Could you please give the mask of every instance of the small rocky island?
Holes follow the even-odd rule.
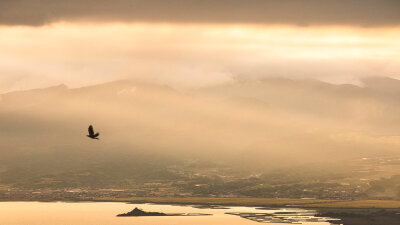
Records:
[[[212,215],[210,214],[192,213],[179,213],[169,214],[158,212],[146,212],[136,207],[136,208],[129,212],[128,213],[120,214],[116,215],[119,217],[134,217],[151,216],[203,216]]]
[[[121,214],[116,215],[120,217],[129,216],[168,216],[168,214],[157,212],[146,212],[136,207],[136,208],[131,211],[127,213]]]

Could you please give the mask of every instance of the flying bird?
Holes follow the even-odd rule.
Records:
[[[90,125],[88,129],[89,134],[86,136],[90,138],[99,140],[99,137],[98,139],[99,133],[97,132],[98,133],[94,133],[94,130],[92,125]]]

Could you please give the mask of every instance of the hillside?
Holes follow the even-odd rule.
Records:
[[[187,189],[198,182],[215,183],[212,189],[198,189],[199,195],[209,195],[224,189],[227,181],[232,182],[229,187],[235,189],[235,195],[262,195],[275,189],[260,187],[244,188],[239,185],[249,185],[247,178],[264,174],[256,184],[267,184],[272,177],[282,177],[282,183],[302,184],[295,189],[301,189],[306,179],[320,182],[330,176],[338,176],[336,183],[347,183],[342,179],[369,179],[378,180],[383,177],[388,178],[398,173],[398,165],[387,165],[384,170],[376,173],[372,170],[381,170],[379,160],[394,159],[399,155],[400,139],[398,135],[400,122],[398,115],[400,103],[396,94],[400,90],[399,81],[387,78],[383,81],[366,82],[363,87],[351,85],[336,85],[313,80],[270,79],[241,81],[200,89],[181,91],[165,86],[135,81],[119,81],[93,86],[72,89],[63,85],[42,89],[14,92],[1,95],[0,106],[0,154],[1,158],[0,183],[5,186],[29,188],[98,187],[126,188],[148,182],[185,182],[177,188]],[[315,164],[314,170],[306,169],[308,175],[293,180],[293,176],[281,175],[295,168],[300,168]],[[372,171],[367,175],[345,176],[353,171],[361,171],[366,165],[358,161],[364,158],[377,159],[367,165]],[[90,123],[100,132],[100,141],[90,140],[85,136]],[[339,170],[329,163],[334,160],[343,166]],[[370,190],[371,196],[386,196]],[[398,196],[391,191],[391,196]]]

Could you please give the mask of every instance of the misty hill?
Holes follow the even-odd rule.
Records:
[[[364,87],[347,84],[336,85],[310,79],[306,80],[294,80],[279,78],[273,78],[251,81],[246,80],[242,81],[238,81],[201,90],[200,93],[212,96],[229,97],[233,99],[244,97],[266,103],[274,109],[279,109],[292,114],[307,116],[328,121],[340,122],[346,124],[350,122],[353,126],[349,129],[360,129],[373,124],[373,130],[379,128],[379,132],[394,134],[398,134],[398,128],[392,124],[400,124],[400,119],[397,115],[399,108],[399,98],[396,94],[400,89],[400,81],[391,78],[373,77],[363,79]]]
[[[386,77],[367,77],[362,79],[362,82],[366,88],[371,89],[375,91],[383,94],[396,95],[400,94],[400,80],[390,78]],[[397,96],[393,96],[391,97],[395,97]]]
[[[120,81],[80,88],[70,89],[63,85],[49,88],[8,93],[0,96],[0,156],[2,163],[0,176],[2,183],[31,182],[56,177],[67,184],[81,176],[89,182],[121,182],[125,179],[140,180],[180,176],[169,172],[162,173],[166,167],[182,163],[182,159],[193,158],[204,160],[218,160],[237,168],[258,168],[269,169],[336,160],[344,160],[371,156],[399,154],[400,141],[398,135],[400,127],[399,111],[400,103],[395,95],[398,81],[366,83],[365,87],[329,84],[314,80],[270,79],[251,81],[237,81],[228,84],[183,92],[166,86],[132,81]],[[94,142],[85,136],[88,123],[94,125],[101,134],[101,141]],[[387,90],[383,87],[390,84]]]

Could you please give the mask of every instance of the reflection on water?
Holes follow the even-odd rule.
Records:
[[[256,222],[265,223],[278,223],[299,224],[303,224],[309,222],[327,222],[337,220],[332,218],[318,217],[317,212],[313,210],[296,209],[290,208],[292,209],[279,209],[263,210],[269,212],[261,212],[263,213],[257,212],[258,213],[250,212],[243,213],[245,212],[238,213],[236,212],[229,212],[225,214],[227,214],[239,216]]]
[[[123,225],[135,224],[140,225],[202,225],[206,224],[221,225],[257,225],[255,221],[262,222],[266,222],[265,218],[274,214],[276,218],[283,218],[298,219],[303,224],[324,225],[328,225],[328,222],[322,222],[321,218],[314,217],[314,212],[300,209],[258,209],[251,207],[213,207],[209,208],[205,207],[200,207],[196,208],[188,206],[168,205],[140,204],[112,203],[96,203],[92,202],[76,203],[53,202],[49,203],[37,202],[0,202],[0,224],[3,225]],[[179,216],[157,217],[116,217],[116,215],[122,213],[130,211],[136,207],[149,211],[171,213],[205,213],[214,214],[211,216],[203,216],[185,217]],[[282,224],[282,220],[271,220],[272,224]],[[304,220],[305,217],[314,219],[308,220]],[[247,212],[248,216],[242,214]],[[259,220],[264,217],[263,221]]]

